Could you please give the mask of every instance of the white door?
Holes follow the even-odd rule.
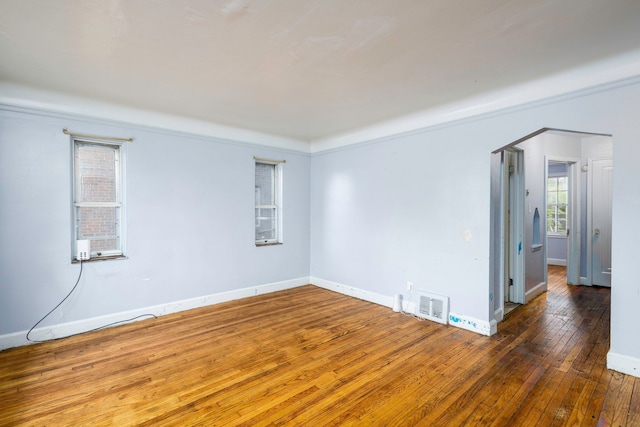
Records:
[[[597,159],[591,161],[589,169],[591,171],[592,187],[591,201],[592,219],[591,223],[592,227],[591,243],[592,251],[591,268],[592,266],[592,284],[602,286],[611,286],[611,238],[612,186],[613,162],[611,159]]]

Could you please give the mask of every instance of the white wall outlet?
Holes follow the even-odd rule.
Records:
[[[91,251],[90,246],[90,240],[77,240],[77,245],[76,243],[77,248],[76,259],[79,260],[89,260],[90,258]]]
[[[413,290],[414,285],[413,282],[408,281],[406,287],[407,285],[407,291],[412,292]]]

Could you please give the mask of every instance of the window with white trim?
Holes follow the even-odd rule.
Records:
[[[78,240],[90,240],[92,258],[118,257],[124,255],[124,184],[123,180],[124,172],[124,153],[122,144],[116,143],[73,139],[73,251],[75,255]]]
[[[567,230],[568,198],[568,176],[549,176],[547,182],[547,232],[550,234],[565,235]]]
[[[265,245],[281,243],[281,163],[256,160],[255,167],[255,241],[256,245]]]

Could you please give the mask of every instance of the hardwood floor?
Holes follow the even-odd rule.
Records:
[[[550,267],[550,291],[518,309],[500,324],[496,335],[488,337],[395,313],[390,309],[311,286],[284,291],[184,312],[41,344],[0,352],[0,425],[208,425],[252,426],[271,425],[387,425],[484,425],[507,426],[536,425],[640,425],[640,379],[607,370],[605,358],[609,347],[610,289],[564,285],[563,268]]]

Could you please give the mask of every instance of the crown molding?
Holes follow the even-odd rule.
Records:
[[[128,124],[138,127],[144,127],[177,132],[248,144],[264,146],[283,150],[300,152],[310,154],[309,142],[244,129],[227,126],[205,121],[140,109],[47,91],[19,85],[7,82],[0,82],[0,104],[22,109],[39,111],[43,113],[70,115],[80,119],[98,119]]]
[[[100,119],[174,132],[179,132],[238,143],[256,145],[308,154],[327,152],[362,143],[368,143],[396,136],[410,134],[496,114],[502,114],[525,108],[531,108],[600,91],[637,83],[640,81],[640,50],[617,56],[514,86],[472,97],[341,134],[309,141],[300,140],[173,115],[91,100],[4,82],[0,82],[0,104],[48,113],[70,115],[83,119]]]
[[[314,140],[310,142],[312,154],[335,150],[352,145],[383,139],[393,136],[409,134],[492,114],[508,113],[518,109],[533,107],[581,96],[594,92],[637,83],[640,79],[640,49],[627,54],[613,57],[604,60],[524,83],[432,108],[343,134]]]

